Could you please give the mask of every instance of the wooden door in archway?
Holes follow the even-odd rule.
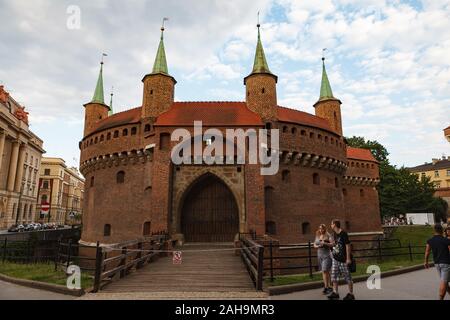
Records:
[[[213,175],[206,175],[195,182],[186,195],[182,208],[181,223],[181,230],[185,237],[185,241],[190,242],[232,242],[239,231],[239,211],[234,196],[231,191],[222,180]]]

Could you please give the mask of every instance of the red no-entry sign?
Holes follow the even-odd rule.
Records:
[[[180,251],[177,251],[173,252],[173,263],[174,265],[178,265],[182,264],[182,252]]]

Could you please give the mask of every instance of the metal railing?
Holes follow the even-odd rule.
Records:
[[[312,242],[310,241],[306,244],[274,244],[272,240],[264,247],[267,248],[269,253],[264,259],[269,261],[264,270],[272,282],[274,281],[274,271],[291,270],[301,270],[308,269],[307,273],[312,279],[314,273],[319,267],[317,263],[317,254]],[[412,262],[415,256],[424,254],[425,246],[411,245],[411,243],[403,247],[399,239],[376,239],[374,240],[352,240],[352,244],[368,244],[367,248],[352,249],[352,254],[357,261],[375,259],[380,262],[387,258],[407,256]],[[296,253],[285,255],[273,255],[275,249],[285,251],[296,251]],[[303,263],[291,264],[287,266],[283,266],[285,260],[302,260]],[[387,243],[395,243],[395,246],[382,246]],[[277,261],[279,266],[274,266]],[[419,252],[414,249],[420,249]]]

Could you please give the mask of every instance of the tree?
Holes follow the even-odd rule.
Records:
[[[379,163],[380,171],[380,182],[378,188],[380,203],[380,212],[382,217],[391,216],[396,216],[410,212],[431,212],[435,214],[436,220],[445,220],[447,209],[446,203],[443,199],[434,197],[435,189],[429,178],[421,178],[417,175],[412,173],[405,167],[398,168],[390,164],[388,159],[389,153],[385,147],[376,141],[367,141],[362,137],[354,137],[346,139],[349,146],[359,148],[369,149],[372,153]]]

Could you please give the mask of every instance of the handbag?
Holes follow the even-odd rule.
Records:
[[[355,273],[357,268],[356,265],[356,261],[354,257],[352,255],[351,260],[351,264],[348,266],[350,273]]]

